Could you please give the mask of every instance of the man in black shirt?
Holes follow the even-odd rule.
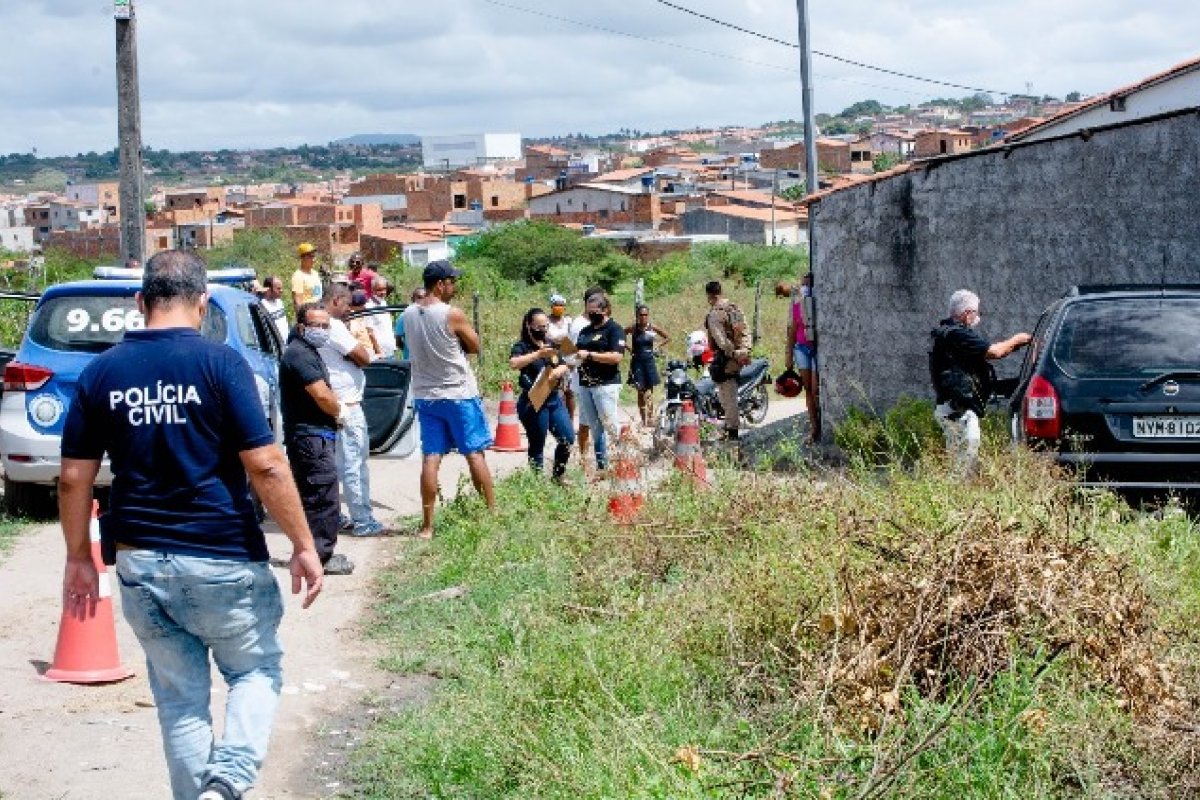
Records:
[[[625,338],[623,326],[611,319],[611,307],[606,293],[600,292],[590,296],[584,306],[590,323],[581,330],[576,341],[580,390],[578,401],[581,425],[585,425],[593,431],[596,467],[602,470],[607,468],[607,432],[618,433],[618,404],[621,381],[619,366],[625,352]]]
[[[968,290],[958,290],[950,298],[949,316],[932,331],[933,347],[930,353],[930,370],[936,394],[935,417],[945,436],[947,448],[960,472],[969,474],[975,471],[980,441],[980,423],[991,389],[991,367],[987,362],[1005,357],[1030,341],[1030,334],[1022,332],[1002,341],[990,343],[973,330],[981,321],[979,297]]]
[[[80,619],[94,614],[103,585],[92,556],[89,532],[94,480],[107,454],[113,477],[109,511],[99,520],[101,537],[117,569],[124,614],[144,650],[175,800],[239,798],[254,782],[265,755],[280,690],[282,647],[278,632],[283,609],[279,586],[269,567],[267,544],[252,508],[246,477],[294,547],[290,568],[293,594],[306,582],[305,608],[315,600],[323,584],[319,561],[283,457],[263,413],[253,375],[245,360],[223,343],[209,341],[199,333],[209,303],[205,264],[192,252],[164,250],[148,261],[137,301],[145,319],[144,329],[127,331],[123,341],[97,357],[81,372],[63,430],[59,507],[67,554],[63,580],[64,610]],[[213,662],[229,685],[221,739],[213,737],[210,684]]]
[[[338,421],[342,415],[342,407],[330,386],[328,371],[318,352],[319,348],[328,341],[330,324],[329,313],[314,304],[306,304],[298,311],[296,333],[289,342],[280,365],[280,387],[285,443],[293,475],[325,574],[351,574],[354,565],[343,554],[334,555],[339,525],[338,471],[336,462]]]

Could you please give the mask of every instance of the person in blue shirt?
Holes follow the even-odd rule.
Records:
[[[148,261],[138,302],[145,318],[145,330],[128,330],[123,341],[98,357],[81,373],[65,424],[61,447],[60,514],[67,552],[62,591],[67,612],[81,619],[95,613],[101,583],[91,555],[89,530],[94,480],[107,453],[113,476],[110,507],[99,523],[107,563],[115,562],[125,616],[145,652],[149,682],[158,711],[174,799],[237,799],[253,784],[265,754],[282,683],[279,626],[283,611],[280,589],[268,563],[268,549],[251,502],[247,478],[291,543],[291,590],[298,594],[304,582],[306,609],[322,590],[323,573],[287,462],[266,421],[251,369],[232,348],[202,338],[198,329],[207,310],[206,265],[192,252],[164,251]],[[229,686],[223,738],[215,742],[211,721],[210,654]]]

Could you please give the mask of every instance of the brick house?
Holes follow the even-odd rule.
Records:
[[[959,130],[938,129],[927,131],[921,131],[916,134],[916,144],[913,156],[920,158],[942,155],[952,155],[970,152],[974,145],[973,137],[970,132]]]
[[[561,224],[591,225],[618,230],[657,230],[661,222],[662,214],[657,195],[643,190],[608,184],[586,183],[529,199],[529,217]]]

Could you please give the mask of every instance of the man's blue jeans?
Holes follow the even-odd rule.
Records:
[[[343,424],[338,433],[337,466],[349,515],[356,529],[364,527],[375,521],[370,504],[370,480],[368,463],[369,451],[369,439],[367,423],[361,404],[346,407]]]
[[[194,800],[206,779],[220,777],[242,792],[253,784],[265,756],[282,683],[281,668],[282,648],[277,634],[283,611],[280,588],[268,564],[186,556],[146,550],[118,550],[116,572],[121,588],[122,611],[145,651],[148,677],[157,708],[174,800]],[[222,740],[213,744],[209,652],[229,687]]]

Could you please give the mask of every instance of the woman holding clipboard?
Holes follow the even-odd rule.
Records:
[[[525,430],[528,443],[528,457],[531,468],[539,472],[545,467],[543,453],[548,432],[556,439],[552,476],[555,481],[562,480],[575,438],[572,424],[559,386],[570,368],[561,361],[557,350],[548,339],[549,318],[543,310],[535,307],[528,310],[523,317],[519,340],[513,344],[510,354],[510,366],[519,371],[520,394],[517,401],[518,416]]]

